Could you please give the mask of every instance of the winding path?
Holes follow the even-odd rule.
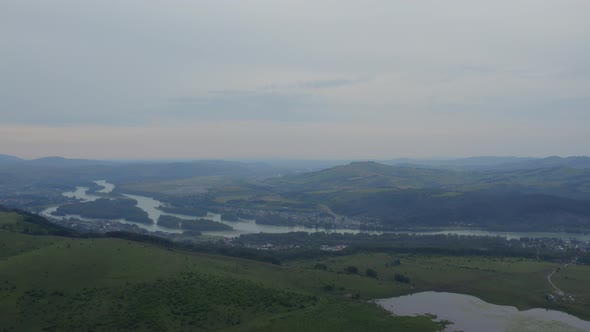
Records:
[[[547,277],[547,279],[550,284],[557,292],[560,296],[562,296],[566,294],[560,289],[552,282],[551,277],[557,272],[559,268],[555,268]]]

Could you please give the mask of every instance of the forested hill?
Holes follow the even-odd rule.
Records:
[[[15,191],[37,193],[45,190],[54,189],[62,190],[71,189],[78,185],[92,186],[92,180],[105,180],[116,183],[166,180],[199,177],[225,177],[229,178],[238,177],[244,178],[261,176],[265,177],[277,175],[280,171],[264,163],[220,161],[168,162],[147,162],[143,163],[135,162],[120,163],[69,159],[52,157],[32,160],[0,161],[0,193],[11,193]]]
[[[288,199],[329,206],[337,215],[371,218],[386,229],[421,227],[468,227],[510,230],[545,231],[553,230],[590,231],[590,170],[571,168],[546,168],[512,171],[466,171],[390,166],[372,162],[355,162],[347,165],[339,166],[316,172],[270,179],[265,182]]]
[[[465,170],[490,171],[527,170],[545,168],[557,168],[561,167],[590,169],[590,157],[582,156],[574,156],[566,157],[553,156],[544,158],[516,157],[475,157],[452,159],[440,159],[436,160],[404,158],[381,161],[388,165],[417,167],[428,168]]]
[[[590,169],[590,157],[584,156],[578,156],[564,157],[553,156],[548,158],[526,160],[522,161],[504,163],[496,166],[495,168],[499,170],[503,169],[505,170],[514,169],[514,170],[518,169],[523,170],[528,169],[551,168],[558,168],[563,167],[583,169]]]
[[[320,203],[328,206],[337,214],[347,216],[365,217],[377,220],[384,229],[409,229],[423,227],[467,227],[499,230],[528,231],[560,231],[587,232],[590,228],[590,201],[538,194],[524,194],[512,192],[475,191],[471,192],[452,192],[439,190],[409,189],[405,190],[344,191],[320,193],[297,193],[285,194],[288,198]]]
[[[391,166],[373,162],[354,162],[349,164],[330,168],[320,171],[269,179],[265,183],[281,191],[316,191],[339,190],[354,190],[384,188],[393,189],[441,189],[466,191],[490,190],[507,192],[512,191],[553,195],[581,199],[590,198],[590,169],[560,167],[556,168],[542,168],[523,170],[495,171],[465,171],[441,169],[432,169],[416,167]]]
[[[286,176],[282,178],[269,179],[267,183],[278,187],[282,189],[301,190],[357,189],[372,188],[406,188],[429,187],[438,187],[448,185],[457,185],[471,181],[472,175],[468,173],[448,170],[420,168],[397,166],[392,166],[370,161],[365,162],[353,162],[349,164],[338,166],[315,172]]]
[[[6,231],[36,235],[48,235],[71,236],[77,235],[75,231],[51,223],[43,217],[36,214],[16,209],[10,208],[0,205],[0,229]]]

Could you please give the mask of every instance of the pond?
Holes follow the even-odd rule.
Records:
[[[519,311],[516,307],[491,304],[473,296],[461,294],[429,291],[403,296],[373,301],[396,316],[437,315],[437,321],[444,320],[453,322],[444,331],[485,332],[496,332],[500,331],[515,332],[529,331],[534,332],[553,332],[557,331],[572,332],[590,331],[590,322],[562,312],[538,308],[523,311]]]

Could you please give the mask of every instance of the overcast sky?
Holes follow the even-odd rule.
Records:
[[[266,1],[192,0],[0,0],[0,152],[28,158],[51,155],[90,158],[260,158],[264,157],[382,159],[401,157],[449,157],[491,155],[545,156],[550,155],[590,155],[590,0],[505,0],[487,1],[465,0]]]

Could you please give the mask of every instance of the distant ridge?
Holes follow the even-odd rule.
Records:
[[[0,154],[0,162],[10,162],[21,161],[24,160],[15,156],[10,155]]]
[[[0,154],[0,164],[8,165],[19,163],[30,166],[51,167],[57,168],[64,167],[100,166],[149,165],[157,168],[163,165],[174,165],[181,168],[190,167],[196,165],[239,165],[253,167],[260,167],[280,169],[288,173],[295,170],[299,172],[307,172],[338,167],[347,166],[351,169],[366,168],[371,168],[378,173],[388,169],[383,166],[419,169],[442,169],[462,171],[503,171],[558,168],[590,169],[590,156],[574,156],[566,157],[552,156],[544,158],[518,157],[505,157],[485,156],[451,159],[423,159],[401,158],[386,160],[378,160],[377,162],[355,161],[346,165],[347,161],[302,160],[269,160],[263,161],[215,160],[100,160],[67,158],[59,156],[51,156],[27,160],[12,155]]]
[[[530,161],[534,161],[536,158],[524,157],[514,157],[479,156],[473,157],[451,159],[423,159],[401,158],[382,161],[381,162],[388,165],[392,165],[396,166],[401,165],[409,165],[421,167],[428,166],[428,167],[447,168],[470,168],[491,167],[504,164]]]
[[[361,162],[357,161],[344,165],[337,166],[319,171],[283,177],[284,178],[271,179],[267,182],[274,184],[290,186],[293,189],[316,189],[320,188],[331,189],[339,189],[382,188],[410,188],[430,186],[438,187],[443,182],[451,182],[459,181],[460,173],[451,170],[401,166],[393,166],[371,161],[365,161]]]
[[[578,156],[564,157],[552,156],[545,158],[532,160],[515,163],[510,163],[499,165],[499,168],[504,169],[525,169],[548,168],[557,168],[562,167],[582,169],[590,169],[590,157],[584,156]]]
[[[514,157],[494,157],[484,156],[482,157],[475,157],[452,159],[443,159],[439,160],[431,159],[414,159],[404,158],[381,161],[385,164],[395,166],[417,167],[424,168],[462,169],[469,170],[519,170],[549,168],[558,168],[562,167],[584,169],[590,169],[590,157],[584,156],[574,156],[566,157],[552,156],[544,158]]]
[[[72,167],[92,165],[101,165],[112,164],[112,162],[96,160],[78,159],[72,159],[56,156],[51,156],[25,161],[29,164],[38,166],[57,167]]]
[[[100,160],[78,159],[72,159],[59,156],[51,156],[34,159],[23,159],[15,156],[9,155],[0,154],[0,163],[18,163],[28,165],[36,166],[57,167],[71,167],[91,165],[100,165],[113,164],[114,162]]]

